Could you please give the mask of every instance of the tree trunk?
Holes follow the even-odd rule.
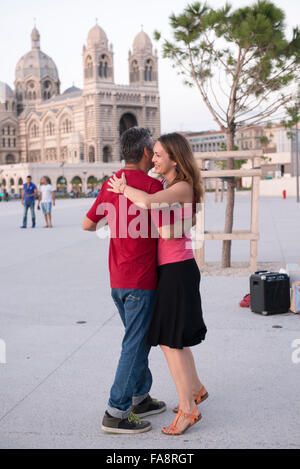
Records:
[[[235,199],[235,195],[234,178],[228,178],[227,183],[227,201],[226,206],[225,225],[224,229],[225,233],[232,233],[233,225],[234,205]],[[231,251],[232,241],[227,241],[223,241],[222,258],[222,267],[227,268],[231,267]],[[234,151],[234,131],[229,131],[227,134],[227,151]],[[234,158],[227,159],[226,169],[234,169]]]

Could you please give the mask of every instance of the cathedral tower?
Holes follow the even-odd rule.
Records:
[[[32,46],[31,51],[24,55],[19,61],[16,67],[15,78],[15,84],[17,103],[18,113],[22,112],[26,106],[33,106],[49,99],[56,95],[58,95],[60,91],[60,83],[57,68],[54,62],[50,57],[40,50],[40,34],[36,27],[34,27],[31,34],[31,40]]]
[[[85,90],[91,89],[97,87],[99,85],[107,83],[111,84],[114,83],[113,51],[112,45],[108,46],[108,40],[105,32],[97,23],[89,32],[87,40],[87,46],[83,46],[84,86]]]
[[[158,63],[157,50],[153,55],[153,45],[148,35],[143,30],[134,38],[133,49],[133,53],[129,52],[129,80],[131,86],[135,86],[158,87]]]

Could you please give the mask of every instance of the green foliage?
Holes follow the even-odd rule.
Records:
[[[263,148],[266,148],[270,142],[270,141],[267,136],[264,136],[260,138],[260,142]]]
[[[171,14],[170,20],[174,41],[163,41],[163,57],[170,59],[187,86],[197,86],[205,103],[219,126],[223,130],[229,129],[233,135],[237,126],[254,125],[274,114],[282,107],[291,102],[294,93],[290,88],[300,74],[300,33],[298,28],[294,29],[291,41],[286,37],[285,12],[269,0],[258,0],[253,4],[233,10],[232,6],[227,3],[221,8],[215,9],[202,2],[191,3],[179,15]],[[155,31],[155,38],[160,40],[161,34]]]
[[[95,177],[89,177],[88,181],[88,185],[89,184],[95,185],[99,183],[99,180]]]

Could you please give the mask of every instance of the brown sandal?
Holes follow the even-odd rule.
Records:
[[[196,405],[198,405],[206,400],[209,396],[209,395],[205,387],[203,385],[198,394],[194,394],[195,400]],[[179,410],[179,408],[178,406],[173,409],[173,412],[177,414]]]
[[[198,409],[197,406],[196,406],[192,414],[186,414],[179,410],[177,415],[174,421],[170,426],[162,428],[162,432],[166,435],[176,436],[183,435],[187,430],[198,422],[202,419],[202,417],[201,412],[198,416],[197,413]],[[177,423],[179,419],[182,415],[185,418],[190,419],[190,423],[185,430],[181,431],[177,428]]]

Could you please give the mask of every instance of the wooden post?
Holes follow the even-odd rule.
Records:
[[[220,179],[218,178],[216,179],[215,194],[215,203],[218,203],[219,195],[219,187]]]
[[[222,179],[222,183],[221,196],[221,201],[223,204],[224,199],[224,195],[225,183],[224,179]]]
[[[203,214],[202,212],[200,217],[199,215],[200,220],[196,225],[196,238],[195,255],[195,259],[198,265],[199,269],[205,265],[205,247],[204,238],[202,242],[200,242],[200,247],[198,238],[201,233],[197,232],[197,229],[201,231],[202,229],[203,233],[203,237],[204,236],[205,228],[205,206],[206,186],[206,182],[204,179],[203,184],[204,191],[203,198],[203,208],[202,206]],[[200,170],[204,170],[205,166],[205,161],[201,159],[200,166]]]
[[[260,176],[254,176],[252,182],[251,207],[251,233],[259,236],[259,200],[260,180]],[[258,240],[250,240],[250,268],[252,272],[257,271],[258,249]],[[256,167],[260,167],[261,163],[261,158],[254,158],[253,163],[254,168]]]

